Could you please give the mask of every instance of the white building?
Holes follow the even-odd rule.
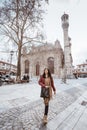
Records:
[[[83,63],[76,66],[78,67],[74,70],[74,74],[76,74],[80,77],[87,77],[87,60]]]

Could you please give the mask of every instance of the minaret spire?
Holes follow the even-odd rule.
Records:
[[[64,73],[65,76],[65,79],[71,75],[72,62],[71,61],[71,45],[70,41],[71,39],[68,34],[69,22],[69,15],[64,12],[64,13],[61,18],[63,31],[64,37],[64,69],[63,67],[64,71],[65,75]],[[65,80],[65,82],[66,82],[66,81]]]

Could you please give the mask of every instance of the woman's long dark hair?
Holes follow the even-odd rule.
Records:
[[[46,67],[44,70],[43,76],[42,74],[43,78],[46,78],[45,71],[47,69],[48,71],[48,77],[52,78],[50,70],[47,68]]]

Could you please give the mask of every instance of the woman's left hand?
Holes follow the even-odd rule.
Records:
[[[54,96],[56,93],[56,91],[54,91]]]

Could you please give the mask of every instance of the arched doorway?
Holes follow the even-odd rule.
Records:
[[[25,60],[25,74],[29,74],[29,61],[27,60]]]
[[[47,63],[48,61],[48,67],[51,73],[54,74],[54,58],[53,57],[49,57]]]
[[[39,62],[37,62],[36,67],[36,76],[39,76],[40,72],[40,67]]]

